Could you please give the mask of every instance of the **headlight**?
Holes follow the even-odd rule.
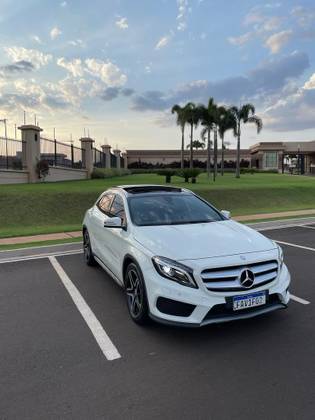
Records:
[[[283,251],[281,247],[277,244],[278,252],[278,258],[280,270],[281,271],[283,264],[284,260]]]
[[[194,280],[193,275],[193,270],[190,268],[182,264],[167,258],[158,256],[152,258],[153,264],[158,273],[162,276],[166,278],[174,281],[186,286],[194,288],[198,288]]]

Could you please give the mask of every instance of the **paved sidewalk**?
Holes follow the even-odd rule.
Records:
[[[54,240],[59,240],[73,238],[77,238],[82,235],[81,231],[76,231],[72,232],[56,233],[27,236],[4,238],[0,239],[0,245],[26,244],[27,243],[47,241]],[[306,216],[315,215],[315,209],[311,209],[309,210],[304,210],[292,211],[269,213],[237,216],[233,217],[234,220],[239,221],[256,221],[269,219],[284,218],[298,216]]]

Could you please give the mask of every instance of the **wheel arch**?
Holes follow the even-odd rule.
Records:
[[[127,268],[130,263],[135,263],[133,264],[137,265],[137,266],[141,273],[142,275],[142,271],[136,259],[130,254],[126,254],[123,261],[122,269],[122,273],[123,283],[125,282],[125,273]]]

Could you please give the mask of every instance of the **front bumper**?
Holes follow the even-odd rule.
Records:
[[[176,325],[195,327],[241,319],[249,318],[280,309],[286,308],[290,299],[288,290],[291,278],[287,268],[284,264],[281,271],[273,282],[265,286],[259,288],[255,288],[255,292],[263,291],[267,291],[267,301],[265,305],[233,312],[229,303],[234,295],[245,295],[251,293],[250,289],[240,292],[214,293],[202,288],[195,289],[183,286],[171,281],[161,278],[153,269],[150,273],[150,281],[146,282],[147,292],[151,318],[159,322]],[[184,316],[173,315],[160,311],[158,302],[159,298],[169,299],[192,307],[192,311]]]

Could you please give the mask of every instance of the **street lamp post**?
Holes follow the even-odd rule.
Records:
[[[5,131],[5,136],[6,152],[6,165],[8,170],[9,166],[8,151],[8,146],[7,129],[7,119],[3,118],[5,119],[0,120],[0,122],[3,122]]]

